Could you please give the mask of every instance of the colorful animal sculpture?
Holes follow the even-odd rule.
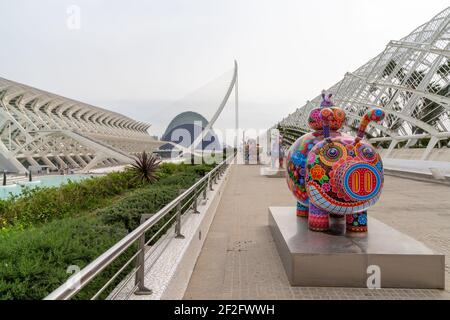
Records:
[[[279,168],[282,169],[284,165],[285,151],[285,150],[283,146],[283,137],[281,134],[279,137],[278,148],[279,146],[278,156]]]
[[[361,120],[356,137],[338,131],[344,124],[346,115],[343,109],[333,106],[331,99],[332,95],[323,93],[321,106],[311,111],[309,117],[309,125],[313,132],[304,135],[295,141],[288,151],[286,166],[286,175],[289,188],[297,199],[297,217],[307,217],[309,229],[316,231],[339,230],[338,233],[367,231],[367,208],[375,204],[381,193],[384,177],[381,157],[370,143],[363,140],[365,130],[371,121],[378,122],[382,121],[385,115],[383,110],[377,108],[368,110]]]

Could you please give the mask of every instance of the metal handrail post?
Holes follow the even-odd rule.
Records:
[[[176,234],[175,238],[182,239],[186,238],[181,233],[181,201],[179,201],[177,205],[176,212],[176,217],[175,234]]]
[[[198,195],[196,193],[196,189],[194,189],[193,194],[194,192],[193,207],[193,213],[195,214],[199,214],[200,212],[198,210]]]
[[[211,175],[209,175],[208,178],[208,183],[210,191],[214,191],[212,183]]]
[[[137,271],[135,275],[135,285],[137,285],[137,289],[134,293],[137,295],[148,295],[153,293],[151,289],[145,287],[145,233],[144,233],[140,236],[139,241],[139,248],[140,252],[136,258],[136,262],[138,267]]]
[[[203,190],[203,199],[206,200],[207,200],[207,196],[208,182],[206,182],[206,183]]]

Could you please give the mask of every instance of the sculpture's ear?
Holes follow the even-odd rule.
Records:
[[[320,112],[320,117],[322,121],[322,122],[327,123],[334,120],[334,114],[332,110],[333,109],[326,107],[328,108],[323,108]]]
[[[331,98],[333,94],[331,93],[329,94],[328,95],[328,99],[332,99]]]
[[[321,95],[322,99],[325,99],[325,93],[323,90]]]

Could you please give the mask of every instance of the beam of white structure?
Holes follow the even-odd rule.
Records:
[[[238,68],[237,62],[235,59],[234,64],[234,68],[232,77],[230,83],[224,96],[216,111],[208,123],[202,131],[202,133],[197,136],[193,141],[191,145],[187,149],[190,153],[195,153],[196,146],[201,143],[204,137],[204,134],[208,132],[212,127],[222,112],[234,88],[235,90],[236,116],[236,130],[237,132],[238,120],[238,111],[237,107],[238,99],[238,95],[236,85],[237,84]],[[181,149],[185,149],[187,148],[183,148]]]

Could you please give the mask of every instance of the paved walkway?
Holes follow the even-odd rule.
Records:
[[[284,179],[263,177],[259,175],[260,167],[252,165],[248,166],[238,165],[233,167],[231,175],[185,294],[185,299],[380,299],[418,299],[425,298],[450,299],[449,291],[438,290],[386,289],[374,290],[354,288],[318,288],[290,287],[268,226],[268,206],[295,206],[295,200],[288,190]],[[423,242],[438,253],[446,254],[448,263],[450,255],[450,187],[387,176],[382,199],[370,210],[369,214]],[[450,271],[447,265],[447,290],[450,288]]]

